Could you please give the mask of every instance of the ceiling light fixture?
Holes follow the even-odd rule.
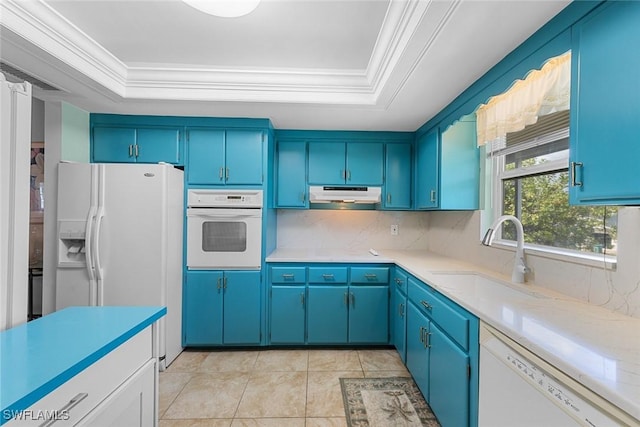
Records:
[[[220,17],[229,17],[227,18],[240,17],[249,14],[258,6],[260,0],[181,0],[186,4],[196,9],[208,14]]]

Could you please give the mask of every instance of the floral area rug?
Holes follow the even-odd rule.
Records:
[[[440,425],[412,378],[396,377],[389,378],[340,378],[348,427],[439,427]]]

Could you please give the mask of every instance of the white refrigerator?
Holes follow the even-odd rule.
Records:
[[[159,350],[161,371],[181,353],[182,282],[184,195],[183,171],[166,164],[106,164],[60,163],[58,167],[58,265],[56,273],[56,311],[68,306],[105,305],[151,305],[167,307],[167,315],[159,321],[160,337]]]

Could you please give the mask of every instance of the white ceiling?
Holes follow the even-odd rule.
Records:
[[[2,0],[0,7],[0,58],[6,63],[60,89],[56,92],[34,89],[35,96],[47,100],[63,100],[91,112],[143,114],[270,118],[277,129],[416,130],[571,1],[473,0],[264,0],[252,14],[239,18],[217,18],[202,13],[176,0]]]

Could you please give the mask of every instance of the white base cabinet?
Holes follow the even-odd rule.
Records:
[[[154,326],[149,326],[122,344],[45,396],[5,425],[10,427],[25,426],[89,426],[93,427],[112,426],[140,427],[157,425],[157,391],[158,377],[157,360],[154,356]]]

